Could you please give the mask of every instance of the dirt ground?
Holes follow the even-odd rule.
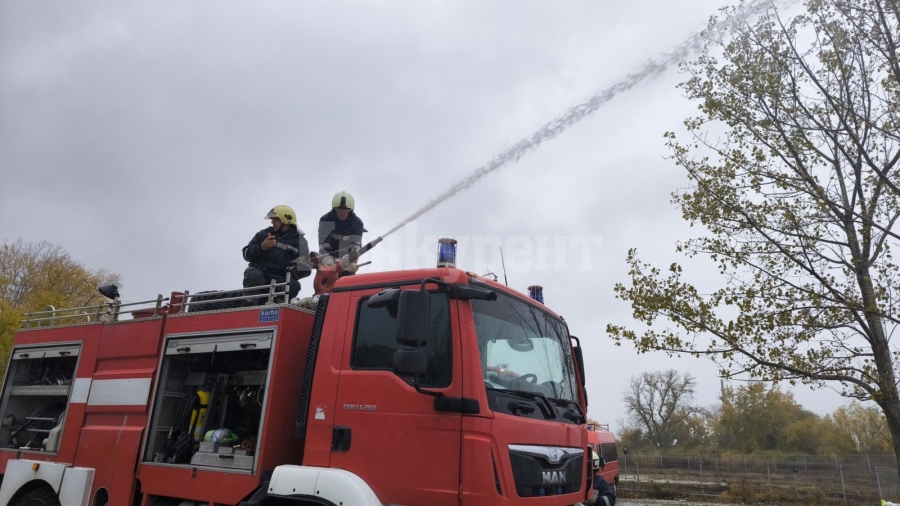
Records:
[[[697,502],[686,500],[672,500],[650,499],[631,499],[622,497],[617,499],[616,506],[723,506],[719,503],[701,502]]]

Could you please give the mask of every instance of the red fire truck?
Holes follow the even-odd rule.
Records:
[[[619,481],[619,465],[617,453],[617,443],[615,435],[610,429],[608,424],[588,424],[588,439],[590,448],[599,456],[601,468],[600,473],[606,481],[616,488]]]
[[[565,322],[541,303],[493,281],[452,267],[362,274],[340,278],[329,293],[292,303],[278,301],[274,284],[263,304],[251,305],[241,292],[173,293],[172,297],[125,305],[105,286],[112,303],[97,307],[31,314],[16,335],[0,400],[0,506],[343,505],[572,505],[587,497],[590,472],[583,361],[578,339],[570,335]]]

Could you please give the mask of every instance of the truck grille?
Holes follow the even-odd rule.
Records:
[[[509,445],[510,457],[517,494],[521,497],[553,496],[578,492],[581,489],[585,466],[583,449],[577,448],[523,445]]]

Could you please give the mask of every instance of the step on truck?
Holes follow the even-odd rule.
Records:
[[[111,302],[94,307],[29,314],[15,337],[0,398],[0,506],[385,505],[572,505],[588,497],[591,470],[585,414],[584,366],[578,339],[570,335],[565,321],[537,300],[484,277],[446,266],[432,269],[360,274],[339,279],[330,293],[291,302],[278,302],[275,284],[261,305],[258,291],[246,301],[242,292],[180,292],[139,303],[120,304],[116,287],[102,287]]]

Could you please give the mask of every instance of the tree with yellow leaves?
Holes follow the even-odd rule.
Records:
[[[104,302],[105,298],[97,292],[97,286],[110,283],[120,284],[119,274],[103,269],[91,270],[75,260],[60,246],[43,241],[35,242],[25,242],[20,239],[13,243],[4,242],[0,251],[0,367],[5,367],[12,345],[13,335],[21,325],[22,315],[30,311],[40,311],[52,306],[56,308],[69,307],[80,307]]]

